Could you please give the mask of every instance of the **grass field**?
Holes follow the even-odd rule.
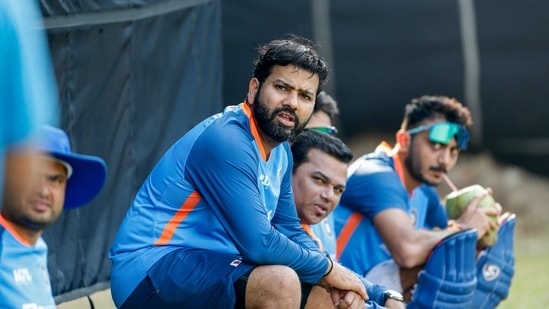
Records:
[[[505,309],[528,308],[547,308],[549,305],[549,292],[545,290],[549,283],[549,273],[546,271],[549,264],[549,250],[539,252],[535,251],[525,252],[521,252],[517,249],[515,275],[512,285],[509,298],[503,302],[498,308]]]

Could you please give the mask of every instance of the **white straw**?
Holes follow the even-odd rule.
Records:
[[[449,187],[454,191],[458,191],[458,189],[446,174],[443,174],[443,178]]]

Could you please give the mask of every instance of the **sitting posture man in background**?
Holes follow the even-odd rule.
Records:
[[[311,116],[316,96],[326,83],[328,69],[310,41],[294,37],[289,39],[273,41],[260,47],[245,101],[205,120],[192,129],[170,148],[157,164],[139,191],[121,226],[110,253],[113,262],[111,287],[115,305],[124,308],[294,308],[304,307],[312,287],[318,284],[330,290],[334,303],[341,308],[364,308],[364,301],[367,297],[364,286],[357,276],[321,252],[300,226],[291,187],[292,159],[288,142],[300,133]]]
[[[482,196],[477,196],[469,205],[460,218],[444,229],[432,230],[425,228],[429,202],[439,204],[437,195],[432,188],[424,187],[438,185],[457,162],[460,151],[466,148],[469,137],[467,129],[472,123],[469,110],[456,100],[442,96],[424,96],[413,100],[406,106],[401,128],[396,134],[397,145],[392,150],[387,143],[382,143],[374,153],[363,156],[351,165],[346,190],[335,212],[336,233],[338,238],[337,249],[339,259],[342,264],[363,275],[372,281],[409,294],[417,279],[417,273],[428,257],[434,246],[442,239],[458,230],[469,227],[477,229],[479,240],[487,231],[498,228],[491,218],[500,215],[501,209],[486,209],[477,207]],[[430,226],[442,224],[438,218],[426,223]],[[437,201],[428,201],[434,196]]]
[[[335,136],[338,132],[335,126],[336,119],[339,113],[339,110],[337,102],[332,96],[328,94],[323,90],[317,97],[315,101],[315,105],[313,113],[306,126],[306,130],[313,130]]]
[[[69,140],[65,132],[53,127],[46,126],[39,129],[38,140],[31,150],[16,149],[9,152],[4,194],[0,219],[0,296],[0,308],[55,308],[47,267],[47,246],[41,236],[43,229],[55,222],[63,210],[81,206],[89,202],[101,191],[106,179],[106,163],[98,157],[78,154],[71,152]],[[37,167],[30,179],[16,167],[23,167],[19,162],[29,155],[34,156],[33,160],[37,161]]]
[[[333,136],[337,135],[337,129],[335,126],[336,119],[339,113],[337,102],[335,99],[324,91],[323,91],[317,96],[313,113],[309,121],[306,126],[306,130],[311,130],[327,134]],[[333,259],[336,259],[336,241],[334,228],[333,215],[331,212],[326,217],[316,224],[311,225],[311,231],[322,244],[323,250],[330,254]]]
[[[313,240],[317,242],[320,250],[325,250],[322,240],[316,237],[311,228],[317,225],[329,215],[338,204],[340,198],[346,187],[347,172],[348,164],[352,159],[352,152],[339,138],[313,130],[305,130],[292,141],[291,149],[294,163],[292,171],[292,187],[294,192],[297,211],[301,224]],[[369,298],[366,304],[367,309],[380,308],[380,304],[390,308],[404,308],[404,303],[394,298],[394,295],[383,286],[373,284],[363,278]],[[322,287],[312,287],[311,296],[318,292],[318,297],[310,297],[306,307],[320,309],[330,296]],[[320,299],[320,303],[313,302]],[[335,237],[333,246],[335,247]]]

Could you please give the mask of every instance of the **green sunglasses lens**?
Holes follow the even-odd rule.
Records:
[[[420,126],[413,129],[406,131],[410,134],[415,134],[424,130],[429,130],[429,139],[434,142],[446,145],[450,142],[453,137],[455,136],[458,145],[460,149],[465,150],[467,146],[469,139],[469,134],[467,130],[463,127],[457,124],[453,123],[437,123],[433,125]]]
[[[306,130],[311,130],[327,134],[332,135],[338,134],[337,133],[337,129],[334,127],[309,127],[311,128],[306,128]]]
[[[457,144],[462,150],[466,149],[467,144],[469,139],[469,134],[464,128],[459,125],[452,123],[440,123],[432,126],[430,130],[429,136],[430,140],[439,143],[444,144],[448,144],[452,139],[455,136]]]
[[[448,144],[455,134],[456,129],[454,125],[448,124],[438,124],[433,126],[430,130],[429,138],[432,141],[443,144]]]

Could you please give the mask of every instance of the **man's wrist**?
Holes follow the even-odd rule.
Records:
[[[323,277],[327,277],[332,271],[334,266],[334,263],[329,254],[326,254],[326,256],[328,259],[329,264],[327,272],[323,275]]]
[[[384,300],[383,304],[384,306],[388,299],[392,299],[400,302],[404,302],[404,299],[402,294],[397,291],[389,289],[384,292]]]

